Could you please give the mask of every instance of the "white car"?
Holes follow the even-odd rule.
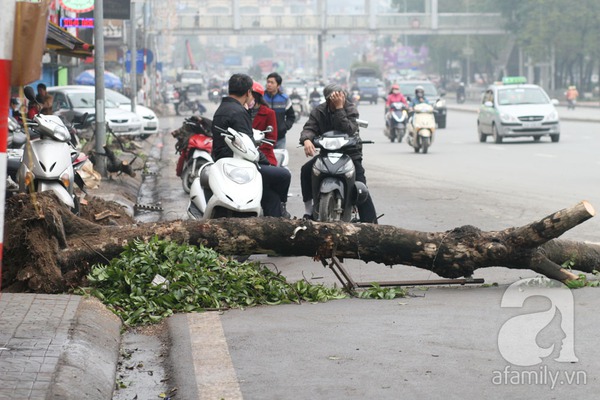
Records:
[[[135,114],[137,114],[141,121],[141,128],[138,134],[144,139],[151,135],[158,133],[159,129],[159,120],[154,112],[148,108],[137,104]],[[115,105],[119,108],[131,112],[131,99],[113,90],[105,88],[105,98],[108,104]],[[67,85],[69,86],[64,86],[49,88],[48,91],[57,89],[66,90],[76,90],[95,92],[95,86],[75,85]],[[107,105],[107,121],[109,111]],[[93,110],[90,114],[94,114]],[[118,132],[113,129],[116,134]]]
[[[58,86],[47,88],[48,94],[53,95],[53,114],[64,116],[68,121],[72,121],[74,117],[82,115],[86,113],[90,115],[95,115],[95,91],[93,87],[89,86]],[[142,120],[136,113],[120,108],[118,104],[113,102],[106,98],[105,101],[105,119],[111,129],[116,135],[123,136],[138,136],[141,134]]]
[[[549,136],[552,142],[559,142],[560,136],[560,123],[558,113],[555,107],[559,101],[555,99],[551,99],[540,86],[526,83],[525,77],[505,77],[501,84],[490,85],[482,97],[477,122],[478,137],[480,142],[485,142],[488,136],[492,136],[495,143],[502,143],[504,138],[533,137],[534,141],[538,141],[544,136]]]
[[[151,135],[158,133],[159,129],[159,120],[154,112],[150,108],[137,104],[135,113],[142,119],[142,128],[141,137],[144,139]],[[131,111],[131,99],[128,98],[120,93],[110,89],[105,89],[105,97],[106,99],[118,104],[119,107],[125,110]]]

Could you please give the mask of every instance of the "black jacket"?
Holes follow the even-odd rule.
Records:
[[[220,130],[216,129],[219,127],[226,130],[230,127],[239,132],[247,134],[252,137],[252,123],[248,111],[238,101],[231,97],[225,97],[216,111],[214,115],[211,128],[213,140],[212,156],[215,161],[224,157],[233,157],[233,152],[226,144]]]
[[[221,132],[217,127],[227,130],[230,127],[239,132],[247,134],[254,139],[252,127],[252,122],[250,112],[236,100],[231,97],[225,97],[216,111],[213,118],[211,129],[213,140],[212,157],[215,162],[221,158],[233,156],[233,151],[227,145]],[[259,164],[270,165],[268,160],[262,152],[259,152]]]
[[[308,121],[305,124],[300,136],[300,144],[303,145],[305,140],[312,140],[317,136],[329,131],[340,131],[350,135],[359,135],[359,129],[356,119],[360,116],[354,104],[346,99],[343,109],[331,111],[327,102],[321,104],[311,111]],[[362,158],[362,145],[359,145],[356,151],[348,153],[354,159]]]

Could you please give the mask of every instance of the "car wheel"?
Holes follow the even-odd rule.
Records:
[[[495,124],[493,124],[492,127],[492,136],[494,139],[495,143],[499,144],[502,143],[503,140],[502,136],[500,136],[498,132]]]
[[[534,134],[533,139],[535,142],[539,142],[541,138],[541,135],[535,135]]]
[[[140,137],[140,139],[145,140],[151,136],[150,134],[141,134]]]
[[[555,143],[558,142],[559,142],[560,136],[559,134],[552,134],[551,136],[550,134],[551,140],[551,141]]]
[[[477,134],[478,132],[479,141],[482,143],[486,142],[487,138],[487,135],[483,133],[480,126],[479,122],[478,120],[477,127]]]

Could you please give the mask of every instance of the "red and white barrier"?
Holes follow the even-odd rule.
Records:
[[[3,236],[5,201],[6,180],[7,174],[7,158],[8,122],[8,116],[10,104],[11,78],[11,70],[13,54],[13,43],[16,0],[0,0],[0,34],[0,286],[2,281],[2,268]]]

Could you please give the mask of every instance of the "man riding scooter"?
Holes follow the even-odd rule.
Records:
[[[341,86],[333,83],[324,88],[323,92],[326,102],[319,105],[311,112],[308,120],[305,124],[301,133],[300,143],[304,148],[305,155],[312,158],[315,154],[315,147],[312,140],[326,132],[333,131],[339,131],[351,135],[358,135],[358,126],[357,119],[359,115],[355,105],[349,101]],[[313,196],[311,182],[311,174],[316,158],[311,159],[301,167],[301,187],[302,195],[305,206],[305,219],[312,219],[313,213]],[[357,206],[361,222],[377,223],[377,216],[370,194],[365,202]],[[362,153],[360,149],[351,155],[356,171],[356,181],[366,184],[365,170],[362,165]]]

